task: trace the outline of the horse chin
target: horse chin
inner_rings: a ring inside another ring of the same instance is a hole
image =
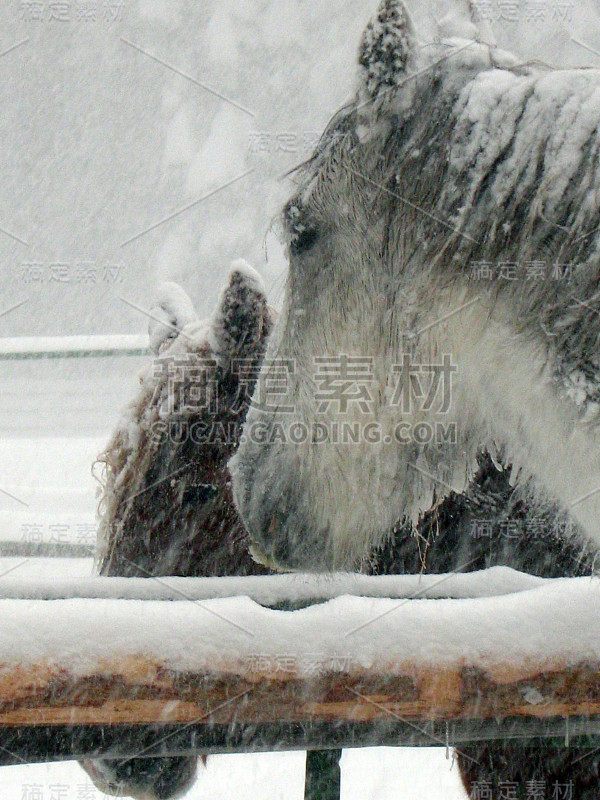
[[[297,511],[288,517],[275,512],[272,517],[268,526],[264,528],[246,524],[250,541],[249,552],[255,562],[262,565],[275,572],[281,573],[300,572],[312,572],[316,573],[331,572],[337,566],[333,557],[330,539],[326,532],[315,531],[308,522],[301,521]]]
[[[273,557],[266,554],[259,544],[252,541],[249,547],[249,552],[252,558],[256,563],[265,567],[275,572],[282,573],[287,573],[293,571],[288,568],[278,563]]]
[[[351,511],[354,504],[362,505],[360,498],[353,498],[347,490],[337,495],[334,488],[329,502],[326,497],[319,497],[315,483],[319,470],[326,469],[326,465],[314,464],[312,470],[301,462],[296,451],[275,446],[263,448],[247,439],[229,462],[234,502],[240,519],[246,530],[250,545],[250,554],[255,562],[277,572],[302,572],[325,573],[340,569],[352,568],[362,555],[369,538],[364,528],[367,522],[357,509]]]

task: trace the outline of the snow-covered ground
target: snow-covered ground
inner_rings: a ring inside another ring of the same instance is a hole
[[[135,392],[137,373],[148,359],[126,356],[120,357],[79,359],[73,358],[0,361],[0,434],[2,438],[15,436],[25,439],[35,439],[47,437],[97,437],[100,431],[110,431],[114,425],[118,411]],[[43,448],[35,457],[45,458],[44,452],[52,452]],[[89,462],[86,467],[86,477],[89,472]]]
[[[444,748],[367,748],[363,750],[346,750],[342,758],[342,800],[463,800],[465,794],[460,784],[457,767],[446,756]],[[304,754],[299,752],[212,756],[195,785],[186,796],[186,800],[300,800],[304,797]],[[108,800],[108,796],[98,792],[76,763],[66,762],[59,765],[34,765],[5,768],[0,772],[0,791],[3,797],[18,800]]]

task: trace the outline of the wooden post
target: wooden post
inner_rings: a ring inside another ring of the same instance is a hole
[[[326,750],[308,751],[306,761],[305,790],[305,800],[340,800],[341,782],[340,761],[342,750]]]

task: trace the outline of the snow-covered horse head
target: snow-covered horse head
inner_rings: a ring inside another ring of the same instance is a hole
[[[230,463],[236,503],[261,559],[281,567],[307,569],[349,568],[403,515],[413,520],[452,489],[462,490],[472,473],[477,452],[485,447],[513,466],[523,485],[535,485],[567,507],[591,539],[600,545],[600,289],[599,285],[600,215],[600,71],[590,69],[551,71],[526,64],[482,40],[453,38],[422,45],[400,0],[385,0],[363,35],[359,53],[360,79],[356,98],[334,116],[312,158],[297,172],[298,187],[283,213],[289,253],[289,272],[283,310],[269,343],[240,450]]]

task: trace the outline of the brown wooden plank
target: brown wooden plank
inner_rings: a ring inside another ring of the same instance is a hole
[[[175,672],[152,660],[130,657],[117,663],[101,663],[93,675],[79,676],[47,664],[28,667],[0,666],[0,725],[9,726],[176,723],[262,724],[276,722],[374,722],[395,717],[422,723],[431,720],[494,720],[510,717],[548,718],[572,716],[600,716],[600,664],[583,663],[576,667],[546,665],[542,671],[534,664],[517,669],[502,664],[485,671],[467,666],[456,668],[426,668],[411,664],[394,665],[393,674],[374,671],[329,672],[305,679],[293,672],[258,672],[236,664],[202,673]]]

